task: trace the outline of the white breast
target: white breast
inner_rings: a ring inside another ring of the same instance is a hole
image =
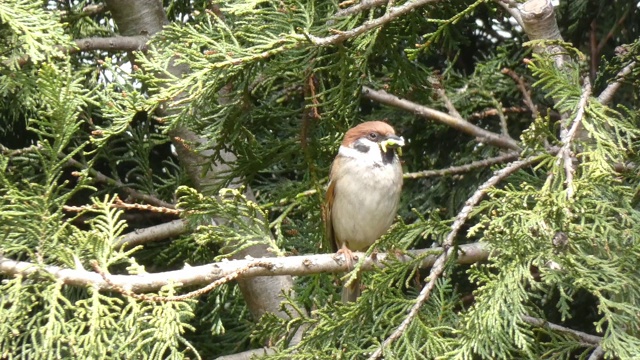
[[[380,152],[376,145],[368,154],[355,154],[353,149],[341,147],[340,154],[346,157],[340,173],[331,181],[336,181],[334,192],[334,202],[331,215],[334,232],[338,244],[346,243],[348,248],[354,251],[361,251],[367,248],[388,230],[396,215],[401,191],[402,175],[402,169],[397,156],[392,163],[384,165],[380,156]]]

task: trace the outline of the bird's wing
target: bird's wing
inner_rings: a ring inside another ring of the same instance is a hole
[[[327,240],[330,244],[334,252],[338,251],[338,246],[336,242],[334,231],[332,224],[331,215],[331,211],[335,193],[335,181],[330,181],[325,197],[325,203],[324,201],[322,212],[325,225],[325,235]]]

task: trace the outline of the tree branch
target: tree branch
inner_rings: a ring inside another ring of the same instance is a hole
[[[109,283],[98,273],[80,269],[68,269],[56,266],[40,266],[33,263],[12,260],[0,255],[0,273],[4,275],[23,276],[45,273],[68,285],[79,286],[91,286],[99,290],[114,290],[114,285],[135,293],[155,291],[168,284],[177,283],[187,286],[208,284],[239,272],[243,269],[248,269],[237,277],[239,279],[254,278],[259,276],[308,275],[323,273],[337,273],[349,271],[347,263],[342,255],[332,254],[296,256],[274,258],[264,258],[224,261],[200,266],[188,267],[180,270],[157,273],[147,273],[135,275],[108,275]],[[437,255],[443,250],[440,248],[420,250],[412,250],[403,255],[380,253],[364,259],[361,270],[370,271],[384,267],[387,261],[410,262],[413,258],[429,253],[422,261],[422,268],[434,265]],[[460,246],[457,260],[461,264],[469,264],[484,260],[489,256],[488,243],[473,243]],[[353,253],[357,256],[365,257],[365,253]],[[259,267],[253,267],[255,263],[259,263]]]
[[[438,0],[413,0],[407,2],[402,5],[387,9],[385,14],[375,19],[366,22],[362,25],[347,31],[341,32],[335,35],[326,37],[318,37],[308,34],[304,35],[315,45],[320,46],[327,46],[340,43],[350,38],[355,37],[365,32],[388,23],[397,18],[420,7]]]
[[[344,17],[355,14],[359,13],[370,8],[383,5],[388,3],[388,0],[362,0],[357,4],[347,8],[342,9],[335,13],[334,17]]]
[[[106,51],[146,51],[149,38],[148,36],[139,35],[137,36],[117,36],[105,38],[99,37],[74,40],[76,47],[68,48],[64,51],[70,54],[77,53],[83,51],[103,50]]]
[[[584,78],[583,92],[578,105],[578,110],[569,130],[564,133],[561,139],[563,145],[560,149],[557,155],[557,165],[563,162],[565,170],[565,182],[567,190],[567,199],[571,199],[574,193],[573,184],[573,174],[575,170],[573,166],[571,146],[572,142],[580,127],[588,101],[591,95],[591,85],[588,77]]]
[[[554,331],[572,334],[578,338],[581,342],[591,345],[599,345],[603,339],[601,337],[589,334],[568,328],[549,322],[543,319],[533,317],[524,315],[520,318],[525,322],[534,326]]]
[[[85,51],[101,50],[114,52],[117,51],[146,51],[149,38],[148,36],[139,35],[137,36],[117,36],[105,38],[98,37],[94,38],[89,38],[74,40],[74,46],[59,46],[55,49],[65,54],[73,54]],[[17,60],[18,66],[23,66],[29,62],[29,56],[23,56]]]
[[[420,172],[406,173],[402,176],[406,179],[412,179],[433,177],[459,174],[469,172],[477,168],[481,168],[516,160],[519,156],[519,152],[511,152],[506,154],[486,159],[475,161],[471,163],[463,165],[450,167],[445,169],[420,171]]]
[[[488,190],[520,169],[537,161],[538,157],[529,157],[527,159],[516,161],[501,169],[495,172],[493,176],[480,186],[476,191],[465,203],[465,205],[456,217],[449,233],[443,243],[443,252],[436,260],[429,274],[429,281],[423,288],[417,298],[415,303],[404,320],[389,337],[385,339],[381,345],[368,359],[372,360],[378,359],[382,354],[383,350],[400,337],[417,315],[419,310],[422,306],[430,297],[431,292],[435,286],[436,282],[445,270],[445,266],[448,260],[454,252],[454,240],[473,209],[485,195]]]
[[[414,103],[383,91],[374,90],[368,87],[364,86],[362,92],[364,97],[381,103],[387,105],[396,107],[408,111],[426,118],[429,118],[454,128],[475,137],[477,141],[485,142],[498,147],[519,151],[520,147],[514,139],[486,130],[456,117],[434,109]]]
[[[108,184],[119,188],[129,196],[138,200],[157,206],[171,209],[175,209],[174,205],[157,198],[157,197],[139,192],[125,185],[125,184],[118,180],[113,179],[91,168],[88,168],[77,160],[71,158],[66,162],[70,165],[80,169],[86,169],[95,181]]]
[[[531,97],[531,95],[526,86],[523,79],[514,71],[508,68],[504,68],[501,72],[511,77],[515,81],[518,88],[523,96],[523,99],[525,104],[533,114],[534,118],[537,118],[539,115],[537,108]]]
[[[123,247],[128,248],[145,244],[149,242],[159,241],[184,234],[188,229],[185,220],[175,220],[170,222],[141,229],[137,229],[120,237],[114,248],[118,249]]]
[[[616,76],[615,81],[607,86],[601,93],[598,97],[598,101],[603,104],[606,105],[611,101],[614,95],[620,87],[625,77],[630,74],[637,63],[633,61],[623,68]]]

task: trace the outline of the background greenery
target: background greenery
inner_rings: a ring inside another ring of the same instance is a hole
[[[165,1],[166,27],[151,37],[146,52],[118,48],[66,52],[77,39],[128,35],[103,4],[86,1],[50,1],[6,0],[0,6],[0,254],[7,259],[92,271],[92,261],[113,274],[159,272],[215,262],[254,244],[263,244],[277,255],[330,252],[322,240],[320,207],[330,165],[345,130],[365,120],[386,119],[408,140],[402,161],[406,172],[446,168],[502,154],[507,150],[479,142],[470,135],[405,110],[382,105],[361,94],[362,86],[383,90],[422,105],[448,112],[440,88],[463,118],[484,129],[501,133],[500,113],[504,113],[508,134],[519,141],[522,157],[539,156],[539,161],[505,180],[477,207],[455,243],[485,242],[498,251],[489,260],[468,267],[450,263],[429,300],[400,338],[385,351],[385,358],[560,358],[588,358],[595,348],[571,334],[528,325],[521,316],[531,316],[604,338],[600,345],[608,358],[640,358],[639,206],[638,141],[640,72],[636,66],[608,106],[595,99],[627,64],[640,61],[640,4],[632,1],[590,0],[560,1],[556,11],[567,64],[559,69],[550,56],[534,55],[525,33],[495,1],[433,1],[389,23],[342,42],[319,46],[309,39],[345,32],[386,13],[385,3],[345,17],[335,16],[340,7],[336,1]],[[286,314],[253,316],[233,282],[186,301],[147,301],[113,291],[69,285],[43,272],[27,276],[0,276],[0,357],[9,359],[60,358],[210,358],[266,345],[287,350],[287,329],[310,326],[301,343],[274,357],[299,358],[365,358],[403,321],[428,273],[411,262],[364,274],[365,292],[357,304],[339,304],[339,276],[327,274],[297,277]],[[503,164],[454,175],[406,180],[397,223],[377,248],[392,251],[439,246],[466,200]],[[190,231],[128,250],[115,246],[122,234],[177,219],[173,213],[114,207],[117,195],[127,203],[144,203],[131,189],[184,209]],[[578,115],[586,77],[593,86],[582,123],[585,132],[573,142],[575,174],[569,185],[563,164],[555,155],[561,144],[560,130]],[[195,177],[175,146],[204,152]],[[501,72],[506,67],[522,78],[539,114],[526,107],[516,81]],[[240,183],[252,188],[256,200],[238,190],[218,201],[219,189]],[[198,142],[175,136],[185,128],[201,137]],[[164,287],[158,294],[170,295],[194,289]],[[557,235],[568,238],[565,246],[553,246]],[[211,226],[211,217],[226,220],[222,226]],[[216,179],[205,183],[197,180],[206,173]],[[173,66],[182,67],[184,76],[177,76]],[[85,206],[77,212],[68,206]]]

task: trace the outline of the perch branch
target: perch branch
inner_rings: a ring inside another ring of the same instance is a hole
[[[42,266],[29,262],[16,261],[0,255],[0,273],[5,275],[20,276],[33,275],[39,273],[46,273],[67,285],[82,286],[91,286],[100,290],[114,290],[114,285],[135,293],[154,291],[164,286],[172,283],[184,286],[191,286],[211,283],[247,267],[251,268],[237,277],[238,279],[262,276],[295,275],[309,275],[323,273],[335,273],[346,272],[350,270],[342,255],[331,254],[296,256],[273,258],[262,258],[224,261],[200,266],[186,267],[180,270],[157,273],[147,273],[135,275],[109,275],[110,284],[98,273],[81,269],[68,269],[56,266]],[[433,266],[439,253],[443,251],[440,247],[435,249],[412,250],[403,255],[379,253],[374,256],[365,258],[361,269],[365,271],[371,271],[375,269],[384,267],[387,261],[392,261],[408,262],[426,253],[432,254],[425,257],[420,266],[426,267]],[[460,246],[457,261],[461,264],[470,264],[486,259],[489,254],[489,246],[485,243],[474,243]],[[353,253],[357,256],[365,257],[365,253]],[[252,267],[252,263],[261,263],[260,267]]]

